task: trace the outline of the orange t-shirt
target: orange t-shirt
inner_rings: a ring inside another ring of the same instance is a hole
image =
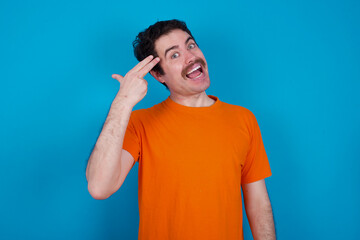
[[[126,131],[123,148],[129,152],[139,164],[138,178],[139,182],[138,196],[140,217],[139,230],[139,240],[188,240],[192,239],[223,240],[243,239],[242,216],[241,184],[253,182],[271,176],[271,172],[263,144],[259,127],[253,114],[243,107],[232,105],[222,102],[213,96],[209,96],[216,101],[213,105],[206,107],[189,107],[181,105],[168,98],[164,101],[150,108],[133,111]]]

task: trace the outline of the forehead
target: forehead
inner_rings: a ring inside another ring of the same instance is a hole
[[[155,49],[156,51],[159,56],[164,56],[165,50],[169,48],[174,46],[178,46],[180,47],[185,44],[186,40],[191,36],[186,32],[184,31],[179,29],[175,29],[166,34],[165,34],[158,38],[155,42]]]

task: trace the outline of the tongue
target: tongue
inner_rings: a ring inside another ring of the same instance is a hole
[[[192,79],[193,78],[194,78],[200,75],[201,74],[201,70],[199,69],[195,70],[195,71],[191,73],[186,75],[187,77]]]

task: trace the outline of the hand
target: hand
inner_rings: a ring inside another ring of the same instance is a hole
[[[117,96],[121,98],[127,104],[132,107],[133,107],[144,98],[147,92],[147,82],[144,77],[160,60],[157,56],[154,60],[152,55],[150,55],[140,62],[124,76],[124,77],[118,74],[113,74],[112,77],[120,82],[120,89]]]

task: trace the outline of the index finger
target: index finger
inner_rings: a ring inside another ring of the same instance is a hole
[[[140,70],[139,69],[140,77],[143,78],[158,62],[159,64],[160,59],[161,58],[157,57],[156,58],[151,61],[151,62],[147,64]]]
[[[153,59],[153,55],[150,55],[148,56],[141,61],[136,65],[135,66],[135,67],[130,70],[132,72],[136,72],[140,70]]]

